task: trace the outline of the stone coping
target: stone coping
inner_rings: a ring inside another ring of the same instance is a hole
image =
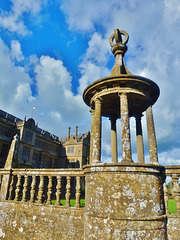
[[[170,213],[172,214],[167,213],[167,217],[170,218],[176,218],[180,219],[180,215],[177,211],[176,213]]]
[[[164,166],[152,164],[143,163],[145,164],[133,163],[97,163],[99,164],[91,165],[87,165],[83,167],[84,169],[84,173],[101,172],[121,172],[129,174],[130,172],[133,173],[139,173],[137,172],[145,173],[149,173],[156,174],[154,173],[161,174],[165,174],[165,170]]]
[[[65,168],[67,169],[63,168],[65,169],[12,169],[12,174],[15,175],[19,174],[22,175],[34,175],[38,176],[42,175],[46,176],[45,175],[57,176],[58,175],[65,176],[69,175],[73,176],[83,176],[84,174],[84,170],[80,168],[69,169]]]
[[[175,166],[172,165],[170,166],[165,166],[166,175],[167,175],[171,176],[175,174],[176,176],[176,174],[179,175],[180,175],[180,165],[173,165]]]
[[[11,173],[12,171],[12,169],[10,169],[0,168],[0,175],[7,175]]]

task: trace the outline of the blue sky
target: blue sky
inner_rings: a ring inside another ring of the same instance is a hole
[[[114,59],[108,41],[116,26],[129,33],[128,51],[125,58],[128,69],[134,74],[142,75],[151,79],[159,85],[161,93],[159,99],[153,108],[158,143],[159,159],[161,164],[180,164],[180,142],[179,138],[180,132],[180,100],[179,96],[180,82],[180,46],[179,42],[180,36],[180,0],[153,0],[149,1],[139,0],[114,0],[110,1],[104,0],[93,0],[89,1],[83,0],[25,0],[0,0],[0,108],[21,118],[33,116],[41,128],[45,129],[59,136],[67,135],[67,126],[71,126],[73,134],[77,124],[81,133],[90,130],[90,116],[89,109],[82,100],[82,92],[87,85],[100,78],[108,76],[114,63]],[[103,160],[110,161],[110,125],[108,119],[103,119],[103,143],[102,156]],[[135,128],[135,121],[131,118],[131,130],[133,158],[136,159]],[[145,116],[143,122],[143,128],[145,148],[147,156],[147,138]],[[117,122],[118,132],[119,158],[120,156],[120,121]],[[32,111],[34,105],[36,109]]]

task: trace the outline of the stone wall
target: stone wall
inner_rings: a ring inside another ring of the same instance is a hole
[[[3,177],[2,185],[0,191],[0,239],[15,240],[19,239],[26,240],[36,239],[41,240],[67,240],[82,240],[94,240],[98,239],[107,240],[118,239],[133,240],[138,239],[155,240],[177,240],[180,234],[180,224],[179,205],[177,204],[178,210],[175,214],[169,214],[164,204],[163,184],[165,177],[164,167],[152,164],[120,163],[100,163],[102,164],[87,165],[82,169],[15,169],[8,170],[2,169],[0,173]],[[85,201],[85,208],[80,206],[81,187],[84,183],[84,177],[86,182]],[[70,205],[70,200],[74,197],[76,200],[75,208]],[[60,199],[67,201],[65,206],[60,205]],[[177,203],[179,195],[177,187],[175,193]],[[72,195],[72,187],[76,192]],[[51,205],[55,201],[57,205]],[[9,177],[9,185],[7,180]]]
[[[1,222],[0,231],[0,239],[7,240],[15,240],[19,239],[24,240],[45,240],[49,239],[56,240],[73,240],[77,239],[79,240],[84,239],[84,225],[83,208],[67,208],[62,206],[58,207],[51,205],[50,206],[44,205],[33,204],[24,203],[26,204],[19,203],[9,202],[0,202],[0,224]]]
[[[178,240],[180,237],[180,215],[174,214],[169,214],[168,217],[167,224],[168,240]]]
[[[79,208],[79,209],[71,207],[72,208],[49,206],[36,204],[32,204],[24,203],[26,204],[9,202],[0,202],[0,220],[1,224],[0,229],[0,239],[7,240],[15,240],[19,239],[24,240],[36,240],[34,239],[43,240],[51,239],[54,240],[58,239],[65,240],[79,240],[84,239],[84,223],[87,217],[88,216],[84,217],[83,208]],[[99,222],[100,229],[106,230],[106,235],[102,237],[102,230],[100,231],[98,230],[99,235],[99,239],[136,239],[134,236],[135,232],[131,230],[129,224],[132,228],[132,221],[124,220],[122,225],[117,226],[120,219],[122,224],[122,219],[118,218],[112,219],[98,218],[94,218],[94,220]],[[176,214],[168,215],[167,225],[168,235],[168,240],[177,240],[180,235],[180,219]],[[138,239],[150,239],[143,228],[144,222],[140,222],[136,219],[134,219],[133,225],[139,225]],[[158,221],[155,223],[151,221],[147,221],[149,229],[153,227],[153,223],[157,227],[159,223]],[[129,238],[126,238],[125,231],[122,233],[123,228],[128,230]],[[92,234],[90,239],[96,239]],[[91,232],[91,228],[87,229],[88,233]]]

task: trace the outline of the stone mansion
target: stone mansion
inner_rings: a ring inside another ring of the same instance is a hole
[[[22,120],[4,111],[0,110],[0,168],[4,167],[13,137],[14,135],[18,134],[19,138],[18,157],[17,161],[18,167],[23,168],[82,168],[83,165],[87,164],[89,160],[90,138],[90,132],[86,132],[85,134],[78,134],[78,126],[75,127],[75,135],[70,135],[70,126],[68,129],[68,135],[64,137],[58,137],[38,127],[33,118],[26,120],[26,117]]]

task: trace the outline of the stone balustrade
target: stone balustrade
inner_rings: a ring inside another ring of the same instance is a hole
[[[22,203],[26,202],[40,204],[44,204],[51,205],[52,203],[57,206],[61,206],[61,199],[66,200],[65,207],[70,207],[70,199],[76,199],[75,207],[80,207],[81,189],[82,185],[84,185],[84,173],[83,169],[12,169],[10,175],[10,185],[9,183],[7,194],[4,200],[9,201],[22,202]],[[0,175],[2,176],[7,173],[4,169],[0,169]]]
[[[168,192],[167,186],[164,186],[164,191],[165,201],[166,207],[171,193],[172,200],[173,198],[176,202],[177,212],[175,213],[179,214],[180,212],[180,188],[179,184],[180,172],[180,166],[167,166],[165,167],[166,171],[166,178],[169,177],[171,177],[169,192],[169,195]]]

